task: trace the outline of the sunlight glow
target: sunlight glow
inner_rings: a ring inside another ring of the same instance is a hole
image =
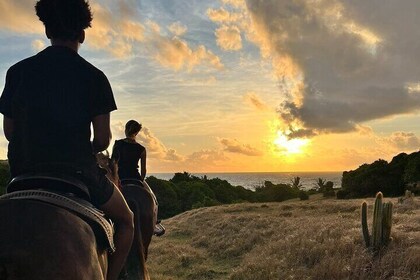
[[[301,139],[297,138],[293,139],[290,139],[280,131],[277,132],[277,137],[274,141],[274,143],[279,149],[287,154],[298,154],[302,152],[303,152],[303,148],[309,143],[309,139]]]

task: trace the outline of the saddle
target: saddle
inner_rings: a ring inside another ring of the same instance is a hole
[[[87,186],[82,182],[70,176],[59,174],[46,173],[44,174],[26,174],[13,178],[7,187],[7,194],[0,196],[0,199],[27,199],[39,201],[53,205],[70,211],[77,215],[90,225],[95,234],[97,241],[111,252],[115,252],[113,237],[114,231],[112,222],[106,219],[104,213],[93,206],[90,202],[90,195]]]

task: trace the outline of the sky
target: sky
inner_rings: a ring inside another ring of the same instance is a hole
[[[420,6],[417,0],[392,1],[388,0],[206,0],[90,0],[94,19],[79,54],[104,72],[111,83],[118,108],[111,116],[113,140],[124,138],[124,124],[130,119],[138,120],[144,126],[137,140],[146,147],[148,155],[148,172],[255,172],[346,171],[379,159],[391,160],[397,153],[418,151],[420,146],[420,27]],[[50,44],[34,11],[35,0],[0,0],[0,88],[4,88],[4,80],[7,69],[18,61],[39,52]],[[7,158],[7,140],[0,136],[0,158]]]

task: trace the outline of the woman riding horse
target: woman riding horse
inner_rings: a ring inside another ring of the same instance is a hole
[[[127,138],[115,141],[113,148],[112,158],[118,163],[118,173],[120,180],[136,179],[142,181],[146,178],[146,151],[145,147],[140,144],[136,141],[136,137],[142,128],[141,124],[134,120],[129,120],[125,126],[125,134]],[[138,164],[139,160],[141,167],[141,175],[138,169],[139,168]]]
[[[111,87],[105,74],[78,55],[79,46],[85,41],[85,29],[91,26],[92,16],[88,2],[84,0],[41,0],[36,3],[36,13],[45,26],[46,35],[51,41],[51,45],[36,55],[19,62],[11,67],[7,72],[5,88],[0,99],[0,111],[4,116],[4,132],[9,143],[8,158],[12,176],[16,176],[28,173],[51,172],[59,172],[76,177],[87,184],[93,204],[103,211],[115,223],[115,238],[116,252],[111,255],[106,280],[116,280],[131,246],[134,231],[133,215],[121,193],[105,176],[101,169],[97,166],[94,154],[107,148],[111,139],[110,122],[110,112],[116,109],[115,103]],[[15,236],[24,243],[28,242],[26,233],[17,231]],[[14,203],[12,214],[19,215],[27,212],[18,210],[19,205]],[[92,124],[94,135],[93,142],[90,142]],[[27,203],[25,207],[38,207]],[[50,239],[59,238],[65,239],[65,236],[58,236]],[[15,216],[21,222],[24,217]],[[47,211],[48,207],[43,206],[43,212]]]
[[[142,128],[142,125],[138,122],[134,120],[129,120],[125,126],[125,132],[126,138],[115,141],[113,148],[112,159],[118,164],[118,174],[122,186],[139,186],[145,189],[152,194],[156,207],[154,230],[154,234],[157,236],[162,236],[165,232],[165,228],[157,220],[157,199],[145,180],[146,174],[146,148],[136,141],[136,137]],[[126,200],[130,199],[129,188],[123,191]],[[140,160],[141,172],[139,173],[139,168],[138,164]],[[145,254],[147,258],[147,249]]]

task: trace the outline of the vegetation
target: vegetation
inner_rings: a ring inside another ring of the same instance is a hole
[[[185,172],[183,173],[176,173],[173,178],[168,181],[159,179],[152,176],[147,178],[146,180],[156,195],[159,202],[159,218],[164,219],[189,210],[203,207],[242,202],[278,202],[294,198],[306,199],[307,194],[298,188],[285,184],[274,184],[269,181],[265,181],[263,185],[256,187],[255,191],[249,190],[239,186],[233,186],[225,180],[217,178],[209,179],[205,176],[201,178]],[[300,186],[299,179],[297,182]]]
[[[343,172],[342,183],[342,189],[337,195],[341,198],[346,198],[369,197],[373,196],[380,191],[386,196],[401,196],[405,190],[413,188],[413,192],[420,192],[416,187],[420,181],[420,152],[416,152],[409,155],[402,153],[394,157],[390,163],[384,160],[378,160],[370,164],[364,164],[355,170]]]
[[[291,181],[292,184],[291,185],[292,188],[299,189],[303,186],[302,185],[300,181],[300,177],[294,177]]]
[[[398,204],[396,198],[389,199],[395,203],[393,222],[392,242],[376,255],[365,247],[360,227],[360,205],[363,200],[345,200],[325,199],[319,194],[314,196],[308,201],[291,200],[279,203],[247,203],[222,205],[191,210],[164,221],[167,231],[165,236],[153,239],[149,252],[148,264],[152,280],[183,280],[196,279],[229,280],[308,279],[316,280],[327,279],[420,279],[420,229],[418,221],[420,216],[420,197],[414,197],[412,203]],[[367,198],[369,211],[373,211],[374,198]],[[369,215],[367,223],[372,223],[372,215]]]

